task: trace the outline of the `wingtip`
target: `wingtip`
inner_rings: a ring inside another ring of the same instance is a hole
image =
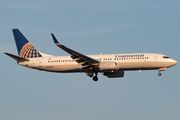
[[[17,28],[13,28],[12,31],[14,31],[12,32],[19,31],[21,30]]]
[[[4,54],[8,55],[12,55],[10,53],[4,52]]]
[[[57,39],[52,32],[51,34],[55,44],[57,45],[61,45]]]

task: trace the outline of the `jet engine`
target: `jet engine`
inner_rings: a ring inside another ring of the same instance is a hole
[[[102,71],[108,71],[117,70],[117,63],[115,62],[101,62],[99,65],[99,70]]]
[[[115,78],[120,77],[124,77],[124,71],[115,71],[113,72],[104,72],[104,76],[107,76],[109,78]]]

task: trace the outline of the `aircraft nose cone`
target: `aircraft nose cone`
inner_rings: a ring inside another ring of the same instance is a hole
[[[175,61],[174,59],[174,65],[178,64],[177,63],[176,59]]]
[[[172,64],[175,65],[177,64],[177,61],[176,60],[172,60]]]

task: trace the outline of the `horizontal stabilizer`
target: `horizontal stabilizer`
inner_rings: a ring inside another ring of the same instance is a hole
[[[29,60],[15,55],[8,53],[3,53],[14,59],[18,62],[20,62],[29,61]]]

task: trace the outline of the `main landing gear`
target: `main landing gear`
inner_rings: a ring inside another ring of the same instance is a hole
[[[93,72],[89,72],[88,75],[90,77],[93,77],[93,80],[96,82],[97,81],[98,81],[97,73],[98,74],[96,71],[95,74],[94,78],[93,76]]]
[[[97,72],[95,72],[95,76],[93,78],[94,81],[98,81]]]
[[[89,77],[93,77],[93,72],[89,72],[88,75]]]

